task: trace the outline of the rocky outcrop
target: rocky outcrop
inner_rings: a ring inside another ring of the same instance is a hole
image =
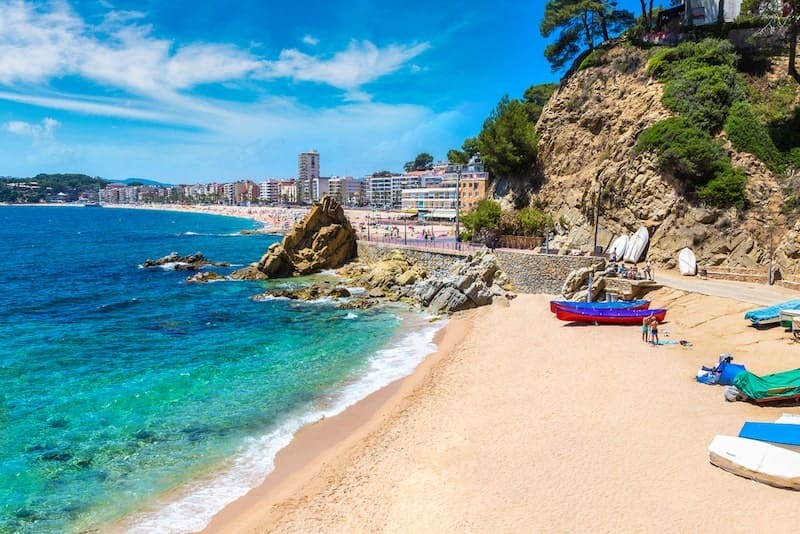
[[[352,296],[351,292],[345,287],[327,281],[294,288],[275,288],[253,297],[253,300],[263,300],[270,297],[277,298],[287,298],[291,300],[300,300],[304,301],[315,300],[326,298],[331,298],[335,299],[348,298]]]
[[[342,208],[332,196],[325,196],[320,203],[314,205],[303,221],[299,222],[290,232],[285,235],[283,241],[272,245],[258,263],[249,267],[235,272],[232,277],[238,279],[259,279],[306,275],[325,269],[337,268],[356,256],[356,235]]]
[[[557,224],[551,240],[551,248],[592,250],[595,232],[595,206],[599,206],[596,244],[605,249],[618,234],[631,234],[644,225],[649,231],[650,241],[647,257],[658,267],[676,267],[678,250],[688,246],[696,254],[699,266],[765,267],[769,259],[771,225],[773,233],[774,262],[786,273],[800,273],[800,229],[781,211],[784,187],[780,179],[753,156],[736,151],[722,134],[720,139],[735,166],[743,170],[748,177],[746,210],[707,208],[697,201],[684,183],[659,169],[653,154],[638,154],[635,148],[640,132],[672,114],[661,103],[663,85],[645,74],[649,52],[630,47],[618,47],[609,51],[601,64],[577,72],[564,80],[545,107],[537,124],[539,168],[535,179],[523,182],[497,179],[493,191],[508,206],[521,197],[526,197],[552,215]],[[785,66],[775,66],[775,72],[786,72]]]
[[[215,272],[211,271],[206,271],[197,273],[189,277],[187,277],[186,282],[189,283],[205,283],[214,281],[225,280],[225,277]]]
[[[357,283],[370,289],[369,295],[376,297],[382,296],[391,300],[405,300],[425,308],[434,313],[451,313],[490,304],[497,298],[513,298],[512,294],[503,287],[508,283],[506,276],[500,271],[495,257],[491,254],[481,253],[466,258],[462,261],[454,263],[451,272],[430,277],[423,269],[410,260],[399,250],[392,250],[378,261],[371,264],[357,264],[348,266],[339,272],[353,278]]]
[[[200,252],[185,256],[181,256],[176,251],[156,260],[148,259],[143,262],[142,266],[147,268],[160,267],[171,267],[177,270],[197,270],[207,265],[211,265],[221,267],[225,267],[230,264],[223,262],[213,262],[209,260]]]

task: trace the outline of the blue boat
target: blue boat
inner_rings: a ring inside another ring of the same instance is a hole
[[[751,310],[745,313],[744,318],[751,321],[752,324],[757,327],[770,325],[780,323],[780,314],[781,310],[785,310],[800,309],[800,299],[795,299],[767,307]]]
[[[551,312],[556,313],[559,309],[564,310],[595,310],[618,309],[645,309],[649,308],[650,302],[649,300],[640,299],[631,301],[588,302],[560,301],[554,300],[550,302],[550,308]]]

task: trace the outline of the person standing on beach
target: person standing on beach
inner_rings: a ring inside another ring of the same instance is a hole
[[[654,346],[659,344],[658,333],[658,321],[654,316],[650,324],[650,337],[651,341]]]
[[[643,317],[642,324],[642,341],[646,343],[649,342],[649,334],[650,322],[653,315],[649,316]]]
[[[648,280],[652,280],[652,268],[651,263],[648,259],[646,262],[644,273],[645,271],[646,279]]]

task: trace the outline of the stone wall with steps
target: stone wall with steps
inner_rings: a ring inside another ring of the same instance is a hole
[[[559,294],[568,273],[577,269],[600,264],[606,260],[602,258],[587,256],[550,255],[501,249],[496,249],[494,254],[502,271],[506,274],[517,292],[536,294]],[[454,262],[464,259],[474,253],[465,251],[421,249],[392,245],[358,242],[358,257],[370,261],[376,261],[390,250],[401,249],[409,258],[422,265],[430,273],[448,273]]]

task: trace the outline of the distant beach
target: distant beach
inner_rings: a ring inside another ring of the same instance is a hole
[[[308,211],[309,207],[242,206],[186,204],[103,204],[111,208],[146,209],[203,213],[251,219],[264,225],[263,230],[269,233],[282,234],[290,230],[295,224],[303,219]],[[361,239],[373,238],[378,239],[393,236],[399,239],[405,235],[409,238],[422,239],[424,233],[432,234],[437,238],[454,238],[454,228],[452,224],[435,222],[421,222],[403,219],[399,213],[390,211],[372,210],[365,208],[346,208],[345,213]],[[377,228],[371,235],[367,230],[367,224],[370,220]]]

